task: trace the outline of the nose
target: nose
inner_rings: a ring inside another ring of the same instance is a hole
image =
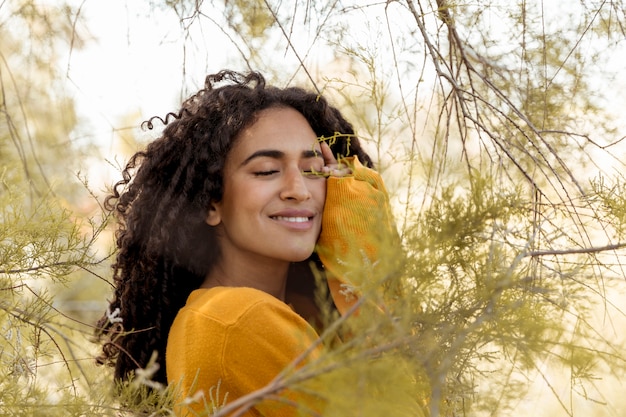
[[[282,188],[280,194],[280,198],[284,200],[288,200],[305,201],[312,197],[311,193],[306,183],[306,179],[298,168],[294,168],[286,171],[284,175]]]

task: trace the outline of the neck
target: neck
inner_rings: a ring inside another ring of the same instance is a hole
[[[272,260],[261,262],[252,262],[249,260],[230,260],[223,257],[214,265],[200,288],[209,288],[221,286],[232,287],[248,287],[257,289],[272,295],[277,298],[284,301],[287,276],[290,262]]]

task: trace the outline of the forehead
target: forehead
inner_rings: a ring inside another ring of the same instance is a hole
[[[245,159],[249,155],[261,149],[278,150],[288,155],[293,153],[298,155],[307,150],[314,150],[321,151],[317,136],[304,116],[295,109],[287,107],[265,109],[259,112],[254,123],[242,130],[236,138],[228,159],[233,161]]]

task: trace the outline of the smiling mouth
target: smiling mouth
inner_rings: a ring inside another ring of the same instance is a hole
[[[311,218],[307,217],[293,217],[277,216],[273,216],[272,219],[280,221],[283,221],[295,223],[302,223],[307,222],[311,220]]]

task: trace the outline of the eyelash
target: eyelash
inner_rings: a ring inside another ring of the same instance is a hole
[[[274,174],[278,172],[277,170],[269,170],[267,171],[262,171],[254,172],[254,175],[257,176],[269,176]]]
[[[323,175],[320,171],[313,169],[309,169],[311,170],[303,170],[302,173],[304,176],[311,177],[320,178],[318,177],[323,177]],[[274,174],[280,172],[276,170],[269,170],[267,171],[260,171],[254,172],[254,176],[261,177],[270,176]]]

